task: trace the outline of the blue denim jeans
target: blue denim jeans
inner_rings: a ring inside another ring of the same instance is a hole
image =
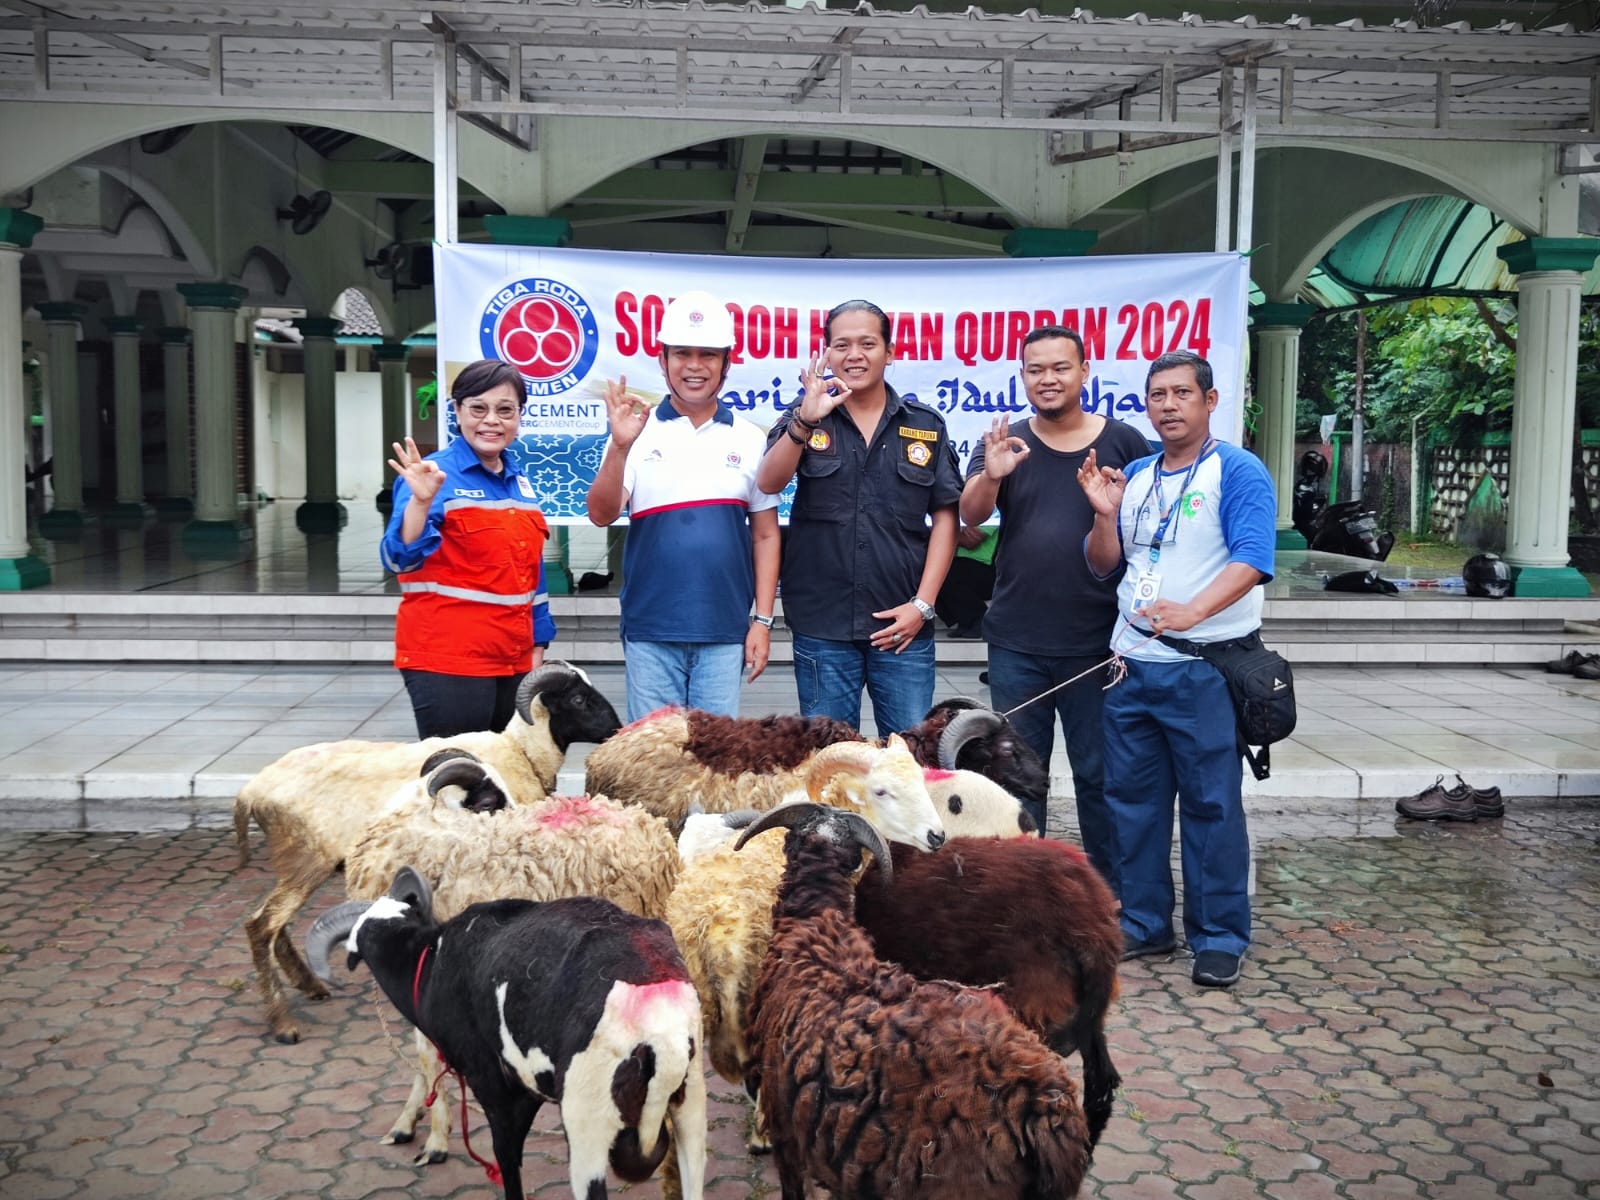
[[[871,697],[878,737],[908,729],[922,720],[932,706],[935,671],[935,646],[933,637],[921,638],[899,654],[874,649],[868,641],[842,641],[815,638],[795,633],[793,637],[794,668],[801,716],[827,716],[860,729],[862,689]]]
[[[1180,827],[1180,847],[1184,889],[1183,920],[1187,944],[1196,953],[1212,949],[1242,955],[1250,942],[1251,922],[1248,882],[1250,849],[1241,795],[1242,769],[1236,742],[1234,709],[1225,683],[1217,670],[1198,658],[1169,663],[1128,660],[1128,676],[1106,694],[1105,799],[1115,828],[1124,936],[1131,942],[1164,940],[1171,933],[1174,898],[1170,856],[1175,795]]]
[[[994,710],[1005,713],[1029,700],[1035,700],[1008,717],[1024,741],[1035,751],[1049,770],[1056,719],[1059,715],[1074,782],[1079,833],[1086,854],[1115,893],[1117,888],[1113,831],[1104,798],[1104,706],[1106,671],[1102,668],[1040,700],[1033,699],[1105,660],[1105,652],[1082,656],[1039,656],[991,645],[989,652],[989,683]],[[1044,814],[1028,807],[1041,829],[1045,828]]]
[[[744,643],[645,642],[624,640],[627,721],[631,723],[665,706],[694,708],[721,715],[737,716],[744,663]]]

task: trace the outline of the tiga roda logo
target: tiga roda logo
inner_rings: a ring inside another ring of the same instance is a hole
[[[527,278],[509,284],[496,293],[485,308],[480,327],[480,343],[484,357],[497,358],[515,366],[524,377],[530,397],[560,395],[581,383],[593,364],[599,345],[598,329],[591,306],[578,291],[559,281],[543,278]]]

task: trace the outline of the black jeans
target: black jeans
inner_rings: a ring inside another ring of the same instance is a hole
[[[522,675],[481,677],[452,675],[414,670],[401,670],[402,675],[414,712],[419,738],[444,737],[485,730],[500,731],[508,724],[515,710],[515,697]]]

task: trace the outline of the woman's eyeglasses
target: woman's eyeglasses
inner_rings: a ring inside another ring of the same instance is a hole
[[[520,407],[511,403],[490,404],[481,400],[468,400],[459,403],[458,408],[463,415],[478,421],[486,419],[491,413],[500,420],[508,422],[515,421],[520,417]]]

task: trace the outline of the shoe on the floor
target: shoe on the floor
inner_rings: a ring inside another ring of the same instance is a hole
[[[1170,933],[1164,938],[1157,938],[1149,940],[1127,942],[1122,953],[1121,960],[1128,961],[1144,957],[1172,954],[1176,948],[1176,936]]]
[[[1458,772],[1456,773],[1459,787],[1450,789],[1451,794],[1464,793],[1470,796],[1475,805],[1477,820],[1502,818],[1505,810],[1501,790],[1494,786],[1482,789],[1469,785]]]
[[[1586,655],[1573,667],[1570,673],[1575,679],[1586,680],[1600,680],[1600,655]]]
[[[1561,674],[1573,674],[1576,667],[1581,663],[1596,656],[1584,654],[1576,650],[1569,652],[1559,659],[1546,662],[1545,667],[1546,673]]]
[[[989,672],[985,670],[979,673],[978,680],[979,684],[987,686],[989,683]]]
[[[1469,790],[1445,789],[1442,774],[1434,783],[1415,796],[1401,799],[1396,805],[1396,812],[1403,817],[1420,820],[1475,822],[1478,818],[1478,804]]]
[[[1241,974],[1242,956],[1218,950],[1204,950],[1196,955],[1192,976],[1193,983],[1206,987],[1228,987],[1237,982]]]

